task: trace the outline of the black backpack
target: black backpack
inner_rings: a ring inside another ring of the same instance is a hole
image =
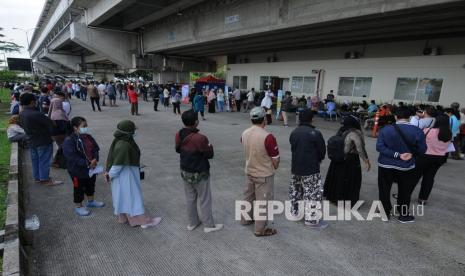
[[[335,135],[329,138],[327,142],[327,150],[328,156],[331,161],[338,162],[343,162],[345,159],[345,154],[344,150],[345,144],[345,139],[348,133],[349,132],[347,132],[340,135]]]

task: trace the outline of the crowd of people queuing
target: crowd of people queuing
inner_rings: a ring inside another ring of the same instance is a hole
[[[251,126],[241,134],[245,157],[246,187],[243,199],[248,202],[273,200],[274,175],[280,164],[280,155],[276,139],[265,127],[272,122],[272,109],[275,105],[277,94],[269,90],[260,92],[242,91],[238,88],[227,91],[220,89],[191,89],[188,99],[183,98],[179,87],[174,84],[161,85],[150,82],[81,82],[53,83],[49,81],[40,84],[37,91],[30,85],[11,84],[12,98],[10,125],[7,132],[10,140],[20,142],[30,149],[34,182],[50,186],[64,183],[50,178],[50,165],[67,169],[73,183],[75,211],[80,216],[90,215],[89,208],[100,208],[106,204],[94,199],[96,175],[104,171],[106,181],[111,184],[114,212],[118,217],[118,222],[145,228],[158,225],[162,218],[149,216],[144,209],[141,186],[140,151],[134,139],[137,127],[131,120],[124,120],[118,123],[104,168],[99,165],[99,145],[89,133],[86,119],[79,116],[71,118],[71,98],[75,97],[84,101],[90,100],[93,111],[102,111],[101,106],[106,106],[106,97],[110,107],[116,107],[117,100],[130,102],[132,115],[139,115],[139,97],[145,102],[153,101],[153,111],[159,111],[159,103],[167,110],[172,106],[173,113],[180,117],[185,127],[175,135],[176,152],[180,153],[180,165],[187,203],[188,230],[193,230],[202,223],[206,233],[222,229],[223,225],[215,223],[212,214],[209,159],[213,158],[213,147],[206,136],[199,133],[199,115],[205,121],[205,106],[209,113],[228,111],[250,113]],[[292,97],[291,92],[285,92],[282,99],[280,117],[285,127],[289,127],[289,119],[295,112],[297,126],[290,135],[292,158],[289,192],[293,215],[298,215],[302,200],[313,206],[325,198],[336,205],[338,201],[349,201],[354,205],[359,201],[362,178],[361,159],[368,171],[372,166],[366,150],[361,113],[366,113],[368,118],[373,117],[376,112],[385,111],[386,120],[377,137],[379,198],[389,219],[394,214],[401,223],[414,222],[414,217],[409,210],[411,196],[418,182],[422,183],[417,203],[426,205],[432,190],[436,173],[449,157],[462,161],[465,148],[465,111],[457,102],[448,107],[421,105],[407,107],[402,102],[397,105],[378,105],[373,101],[352,105],[347,102],[337,104],[332,90],[323,101],[318,97]],[[334,113],[342,117],[341,126],[337,133],[326,141],[313,123],[314,115],[330,116]],[[267,221],[242,216],[241,225],[255,224],[254,235],[269,236],[277,233],[276,229],[268,228]],[[312,208],[303,208],[305,224],[312,228],[325,228],[328,224],[323,220],[315,218]],[[331,161],[323,184],[320,165],[327,155]],[[192,105],[190,109],[181,113],[181,102]],[[393,183],[397,183],[398,192],[390,195]],[[54,141],[58,147],[52,162]],[[391,196],[398,200],[394,208],[391,202]],[[83,205],[85,195],[88,201]]]

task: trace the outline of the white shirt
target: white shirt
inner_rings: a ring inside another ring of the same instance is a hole
[[[68,101],[63,101],[62,106],[63,106],[63,110],[64,110],[68,118],[70,118],[71,108],[70,102]]]
[[[264,107],[268,109],[271,107],[272,103],[272,97],[274,97],[274,94],[270,91],[266,91],[265,93],[265,97],[263,99],[261,103],[261,107]]]
[[[251,90],[247,95],[247,97],[249,102],[253,102],[254,100],[254,94]]]
[[[99,84],[97,87],[97,89],[100,95],[104,95],[105,94],[106,86],[106,85],[102,83],[103,84]]]

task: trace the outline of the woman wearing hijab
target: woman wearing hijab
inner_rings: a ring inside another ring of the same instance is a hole
[[[109,151],[106,167],[106,179],[111,184],[114,212],[118,217],[118,222],[122,224],[129,223],[130,226],[140,226],[144,228],[152,227],[158,225],[162,219],[159,217],[152,218],[146,215],[144,209],[143,202],[140,179],[140,150],[133,138],[136,132],[136,126],[132,121],[124,120],[118,123],[117,128],[114,134],[114,138]]]
[[[359,199],[362,177],[361,171],[360,158],[365,162],[368,171],[371,167],[365,147],[365,143],[359,120],[355,116],[349,115],[343,119],[342,126],[336,134],[344,138],[344,151],[345,157],[344,161],[340,162],[331,161],[328,171],[324,186],[324,195],[326,199],[335,204],[340,200],[348,201],[350,200],[353,206]]]

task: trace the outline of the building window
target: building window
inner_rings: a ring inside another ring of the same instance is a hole
[[[260,79],[260,89],[261,91],[266,90],[271,86],[271,80],[269,76],[261,76]]]
[[[233,88],[235,89],[237,87],[242,90],[246,90],[247,88],[247,76],[233,76]]]
[[[440,95],[442,87],[443,79],[431,78],[398,78],[396,86],[394,100],[400,100],[416,102],[439,102]]]
[[[372,79],[371,77],[340,77],[339,81],[338,96],[365,97],[369,97],[371,89]]]
[[[291,90],[293,93],[302,94],[314,94],[315,92],[315,87],[316,77],[308,77],[294,76],[296,77],[292,77]]]

